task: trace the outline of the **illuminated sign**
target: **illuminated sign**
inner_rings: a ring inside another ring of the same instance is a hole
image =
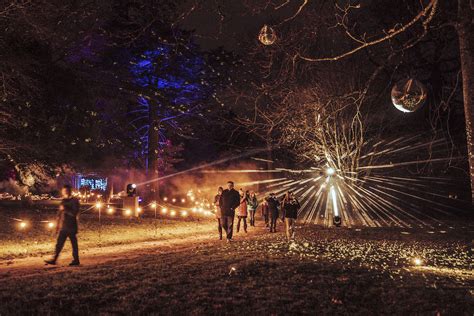
[[[91,190],[93,191],[95,190],[106,191],[108,182],[107,183],[107,178],[92,175],[90,176],[85,176],[77,174],[75,183],[76,185],[76,189],[79,189],[83,187],[87,187]]]

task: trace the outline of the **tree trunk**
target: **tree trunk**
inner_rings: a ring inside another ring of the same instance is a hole
[[[159,185],[157,179],[159,175],[158,165],[159,139],[159,121],[157,115],[157,111],[155,107],[154,102],[150,102],[149,115],[149,130],[148,134],[147,173],[147,177],[150,182],[150,193],[148,196],[150,200],[154,201],[158,201],[159,195]]]
[[[474,129],[473,123],[474,117],[474,28],[473,23],[474,15],[474,11],[470,4],[470,0],[458,0],[458,22],[457,27],[460,49],[460,58],[462,74],[463,88],[463,97],[467,139],[467,145],[469,164],[469,169],[471,185],[471,200],[474,204]]]

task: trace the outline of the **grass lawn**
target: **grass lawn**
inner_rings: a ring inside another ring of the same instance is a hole
[[[413,314],[472,315],[474,311],[474,280],[471,242],[474,237],[474,227],[464,223],[450,224],[442,227],[406,230],[391,228],[336,229],[313,226],[299,226],[294,242],[287,242],[282,233],[282,226],[276,234],[267,233],[263,227],[251,228],[249,234],[239,233],[231,244],[217,240],[213,222],[163,222],[161,230],[171,232],[161,236],[161,240],[172,239],[172,231],[189,231],[180,238],[184,242],[144,248],[124,249],[112,256],[103,256],[99,259],[85,257],[82,267],[43,267],[38,260],[21,269],[15,269],[15,264],[0,268],[0,315],[37,313],[46,314],[140,314],[144,313],[205,315],[210,314],[362,314]],[[80,240],[82,248],[87,248],[86,231]],[[415,257],[423,261],[419,267],[413,263]],[[139,227],[129,226],[123,232],[131,232]],[[207,235],[207,239],[195,239],[198,234]],[[151,230],[144,238],[153,238]]]

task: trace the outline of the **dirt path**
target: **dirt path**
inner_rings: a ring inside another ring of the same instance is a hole
[[[197,231],[192,237],[188,235],[181,237],[165,237],[160,240],[153,241],[139,242],[99,247],[80,248],[80,252],[81,266],[91,266],[98,265],[118,260],[126,259],[130,260],[137,258],[146,253],[171,253],[177,251],[182,251],[188,248],[194,248],[199,245],[207,244],[209,245],[226,243],[225,239],[220,241],[217,234],[204,233]],[[45,265],[44,261],[49,256],[33,256],[24,258],[5,260],[0,260],[0,278],[13,277],[22,277],[33,276],[38,274],[62,272],[71,269],[76,269],[81,267],[70,268],[68,265],[72,258],[70,253],[65,249],[62,253],[57,265],[53,266],[49,265]],[[234,242],[247,239],[265,232],[264,227],[255,227],[246,234],[242,233],[238,234],[234,231]],[[79,247],[81,246],[79,239]]]
[[[185,235],[168,234],[155,241],[141,242],[125,245],[85,248],[81,251],[83,267],[67,267],[71,255],[65,253],[57,267],[44,266],[41,257],[19,259],[10,264],[4,261],[0,262],[0,315],[35,314],[160,314],[164,315],[263,314],[281,315],[296,314],[424,314],[471,315],[474,310],[474,290],[470,272],[470,255],[460,247],[467,236],[462,232],[440,235],[423,233],[401,234],[399,230],[373,229],[359,231],[347,229],[329,229],[313,226],[298,228],[295,242],[287,243],[281,226],[276,234],[266,233],[262,226],[250,229],[248,234],[239,233],[232,244],[217,240],[217,232],[208,233],[196,226]],[[415,267],[409,261],[416,254],[422,255],[427,265]]]

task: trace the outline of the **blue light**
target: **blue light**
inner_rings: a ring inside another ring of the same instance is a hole
[[[148,149],[148,135],[150,127],[148,119],[150,109],[155,108],[160,119],[165,120],[171,128],[179,128],[178,121],[174,119],[177,115],[181,117],[191,115],[200,108],[198,102],[206,99],[212,93],[212,89],[204,79],[206,72],[206,63],[203,57],[193,53],[189,47],[182,52],[176,51],[177,47],[166,45],[161,45],[152,50],[145,51],[130,62],[130,70],[134,77],[134,83],[145,89],[149,97],[137,96],[137,106],[140,111],[133,123],[140,139],[142,149],[136,154],[147,157]],[[159,131],[159,148],[164,148],[168,144],[164,129]],[[149,102],[154,102],[158,106],[151,107]]]
[[[79,188],[84,187],[89,187],[91,191],[92,190],[95,190],[106,191],[107,187],[107,178],[86,178],[80,177],[79,184]]]

